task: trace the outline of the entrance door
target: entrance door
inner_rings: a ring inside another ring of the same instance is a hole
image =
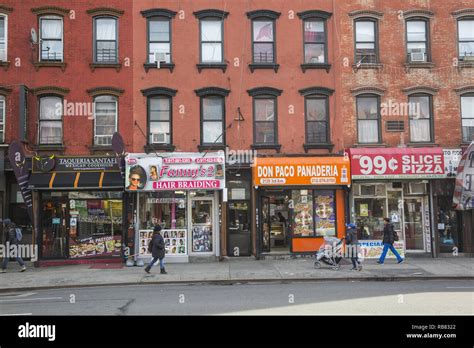
[[[251,239],[250,228],[251,222],[250,201],[244,200],[240,201],[230,201],[228,204],[228,228],[229,232],[228,237],[228,255],[233,256],[251,256]]]
[[[423,224],[423,205],[421,197],[415,197],[411,198],[404,198],[404,218],[406,245],[406,250],[415,250],[424,251]]]
[[[191,201],[191,242],[191,252],[195,254],[214,253],[214,247],[214,207],[212,198],[193,198]]]
[[[270,235],[271,229],[270,202],[270,198],[263,196],[260,203],[261,208],[260,221],[261,221],[260,226],[260,231],[261,239],[262,251],[266,252],[270,252]]]
[[[42,240],[39,244],[42,249],[42,257],[46,259],[59,259],[66,258],[68,249],[66,236],[68,235],[69,225],[69,214],[66,196],[62,196],[58,197],[53,197],[42,199],[41,225],[42,233]]]

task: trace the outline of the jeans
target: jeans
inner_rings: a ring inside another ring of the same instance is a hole
[[[393,244],[385,243],[384,244],[383,251],[381,256],[380,257],[379,261],[380,263],[384,263],[385,258],[389,248],[396,257],[399,262],[403,260],[394,247]]]
[[[150,269],[152,268],[155,263],[159,260],[160,264],[160,269],[164,269],[165,267],[164,262],[164,258],[160,259],[156,258],[152,258],[151,262],[150,263],[147,268]]]
[[[2,264],[2,269],[5,270],[6,270],[8,265],[9,259],[9,257],[5,257]],[[21,257],[17,256],[19,257],[16,257],[16,261],[23,267],[25,264]]]
[[[348,246],[348,250],[350,257],[351,255],[351,260],[353,267],[353,268],[357,268],[358,263],[360,266],[360,262],[358,258],[359,246],[358,244],[351,244]]]

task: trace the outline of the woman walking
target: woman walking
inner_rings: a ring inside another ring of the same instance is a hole
[[[162,227],[158,225],[154,227],[153,236],[147,249],[152,253],[152,259],[149,265],[145,269],[146,272],[149,273],[153,265],[159,260],[160,264],[160,274],[167,274],[164,264],[165,250],[165,243],[163,238],[160,232]]]
[[[396,239],[396,233],[393,226],[390,222],[390,218],[384,218],[383,243],[383,251],[380,258],[377,262],[379,264],[383,264],[387,253],[389,249],[390,249],[397,259],[399,264],[405,261],[399,254],[396,250],[393,245],[394,241],[398,240],[398,236]]]

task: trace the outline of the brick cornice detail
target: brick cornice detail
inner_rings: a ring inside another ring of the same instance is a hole
[[[87,92],[90,96],[94,97],[102,95],[112,95],[118,97],[119,97],[124,94],[124,90],[119,88],[113,87],[95,87],[97,88],[88,89]]]
[[[474,18],[474,8],[465,8],[467,9],[462,9],[455,11],[451,13],[456,19],[461,18],[467,16],[473,16]]]
[[[422,93],[432,95],[436,95],[439,90],[439,88],[427,86],[414,86],[412,87],[404,88],[402,91],[406,94],[408,95]]]
[[[332,13],[320,10],[308,10],[306,11],[297,13],[298,17],[303,20],[316,18],[323,19],[327,19],[331,17],[332,15]]]
[[[422,17],[430,19],[430,18],[434,17],[434,12],[430,10],[424,9],[415,9],[411,10],[408,10],[403,12],[403,15],[405,19],[409,19],[415,17]]]
[[[69,14],[71,9],[67,9],[55,6],[43,6],[45,7],[32,8],[31,10],[34,14],[39,15],[53,15],[64,16]]]
[[[64,96],[66,95],[71,91],[67,88],[65,88],[53,86],[42,86],[44,87],[39,87],[31,89],[32,93],[35,95],[39,96],[49,94],[59,95]]]
[[[311,87],[307,88],[299,90],[299,92],[302,96],[319,95],[317,94],[322,95],[329,96],[333,94],[334,90],[326,87]]]
[[[382,95],[386,92],[385,91],[383,88],[377,87],[358,87],[350,90],[353,96],[358,96],[362,94],[374,94],[380,96],[384,96]]]
[[[246,13],[248,18],[254,20],[252,19],[261,18],[266,18],[270,19],[275,20],[279,18],[281,14],[280,12],[276,12],[271,10],[254,10],[256,11],[251,11]]]
[[[216,95],[224,97],[228,96],[229,92],[231,91],[220,87],[204,87],[206,88],[196,89],[195,91],[196,95],[200,97],[203,97],[211,95]]]
[[[474,93],[474,85],[468,85],[470,86],[465,86],[459,87],[454,89],[457,94],[460,95],[466,94],[469,93]]]
[[[125,12],[125,11],[113,8],[103,7],[98,7],[100,8],[96,8],[87,10],[87,13],[91,16],[112,16],[117,17],[122,16]]]
[[[0,13],[7,14],[12,13],[14,9],[12,7],[8,7],[3,5],[0,5]]]
[[[378,11],[372,10],[356,10],[358,11],[353,11],[348,14],[350,18],[357,19],[365,17],[377,19],[381,19],[383,17],[383,13]]]
[[[229,13],[229,12],[224,11],[216,9],[206,9],[195,12],[193,12],[194,16],[199,19],[208,18],[215,18],[224,19],[228,17]]]
[[[10,88],[0,86],[0,95],[5,96],[9,95],[12,91],[12,89]]]
[[[146,18],[155,17],[165,17],[171,19],[175,17],[177,13],[177,12],[171,10],[160,8],[152,8],[154,9],[150,9],[142,11],[141,12],[142,16]]]
[[[145,89],[141,90],[142,94],[146,97],[154,96],[159,95],[165,95],[170,97],[174,97],[178,91],[173,89],[165,87],[152,87]]]

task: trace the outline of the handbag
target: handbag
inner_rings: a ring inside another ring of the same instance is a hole
[[[399,237],[397,233],[394,229],[392,225],[392,227],[393,237],[394,241],[399,241]]]

